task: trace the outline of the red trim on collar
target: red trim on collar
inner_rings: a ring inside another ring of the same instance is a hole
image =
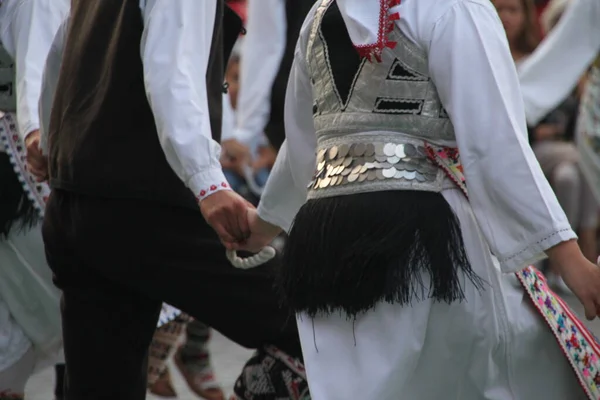
[[[378,38],[376,43],[368,45],[360,45],[355,47],[361,57],[366,58],[371,62],[375,61],[380,62],[382,61],[381,57],[384,49],[388,48],[392,49],[396,47],[397,43],[389,40],[388,36],[393,31],[395,21],[400,19],[399,13],[390,13],[389,10],[393,7],[400,5],[401,0],[380,0],[380,12],[379,19]]]

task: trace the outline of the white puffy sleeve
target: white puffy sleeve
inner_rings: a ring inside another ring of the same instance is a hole
[[[307,187],[315,170],[316,162],[316,149],[317,143],[312,112],[312,92],[309,74],[305,56],[306,42],[306,29],[311,23],[315,13],[311,12],[308,17],[302,30],[300,41],[295,53],[295,58],[290,77],[286,94],[285,113],[285,122],[286,138],[280,150],[259,204],[258,213],[262,219],[289,231],[294,218],[301,206],[305,203],[308,191]]]
[[[476,218],[494,254],[498,257],[503,271],[511,273],[545,257],[544,251],[562,242],[576,238],[527,141],[525,114],[516,70],[509,49],[504,31],[495,9],[488,0],[464,0],[456,3],[434,25],[429,50],[429,68],[443,104],[449,114],[454,127],[466,179],[470,202]]]

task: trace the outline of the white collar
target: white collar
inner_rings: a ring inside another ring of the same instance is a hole
[[[351,40],[361,56],[366,58],[370,61],[381,61],[381,54],[385,48],[395,48],[396,42],[388,41],[388,35],[394,28],[394,22],[400,18],[399,12],[392,12],[392,8],[400,5],[401,0],[335,0],[346,25]]]

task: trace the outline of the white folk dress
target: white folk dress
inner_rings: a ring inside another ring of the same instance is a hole
[[[467,182],[470,201],[458,188],[444,190],[442,194],[460,221],[466,250],[473,270],[490,285],[481,292],[468,283],[465,288],[466,301],[448,305],[427,300],[415,302],[409,308],[383,303],[354,320],[334,315],[313,318],[300,314],[297,318],[312,400],[388,400],[409,399],[504,400],[515,399],[574,400],[587,398],[555,338],[513,273],[544,257],[544,249],[575,237],[527,142],[525,118],[517,77],[501,23],[493,6],[486,0],[403,0],[401,5],[394,8],[402,16],[395,23],[410,40],[427,53],[431,77],[454,126],[457,142],[437,145],[458,147]],[[312,118],[313,104],[306,50],[316,7],[305,22],[297,50],[288,90],[286,117],[287,139],[280,152],[258,210],[263,219],[289,230],[295,215],[307,198],[307,187],[315,170],[316,136]]]

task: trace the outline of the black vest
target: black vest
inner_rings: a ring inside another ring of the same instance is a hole
[[[194,196],[169,166],[159,141],[153,115],[146,96],[140,50],[140,44],[144,26],[138,0],[72,0],[71,18],[65,46],[58,87],[53,104],[49,133],[49,161],[50,183],[53,188],[95,196],[147,200],[198,209]],[[242,28],[240,18],[219,0],[208,69],[206,77],[213,139],[219,140],[221,131],[221,115],[224,69],[231,50]]]
[[[286,0],[286,15],[287,23],[286,46],[283,58],[277,75],[272,88],[271,99],[271,112],[269,122],[265,128],[265,132],[271,144],[278,150],[282,144],[285,138],[284,117],[284,110],[285,96],[290,73],[294,58],[295,49],[300,33],[303,24],[309,12],[315,3],[315,0]]]

